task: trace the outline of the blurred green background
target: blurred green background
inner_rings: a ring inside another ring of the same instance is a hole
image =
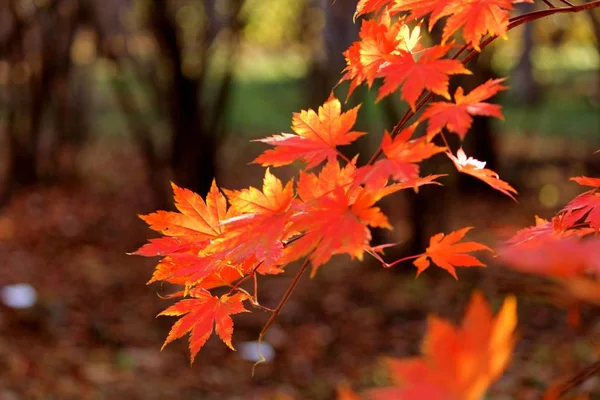
[[[153,295],[165,288],[144,286],[154,262],[128,256],[151,235],[135,215],[171,206],[169,181],[205,194],[214,176],[222,187],[235,189],[259,184],[264,169],[248,163],[265,148],[250,140],[289,131],[292,113],[321,105],[332,91],[344,100],[348,85],[338,83],[345,64],[342,54],[357,38],[360,21],[352,22],[356,0],[5,0],[0,3],[0,288],[22,283],[34,291],[35,300],[17,308],[5,299],[0,311],[0,399],[65,399],[70,398],[331,399],[336,383],[349,380],[356,387],[383,382],[375,360],[380,354],[416,355],[429,311],[457,320],[473,286],[483,287],[489,295],[499,295],[514,289],[502,270],[467,271],[457,283],[433,272],[414,281],[410,265],[393,272],[371,265],[352,264],[345,257],[334,261],[314,279],[302,283],[267,337],[276,357],[251,377],[252,364],[211,340],[190,369],[184,339],[158,352],[172,320],[153,317],[169,304]],[[548,217],[581,190],[567,179],[578,174],[599,174],[600,122],[600,13],[596,11],[550,17],[510,31],[508,41],[498,40],[470,64],[475,76],[451,82],[470,89],[492,77],[507,76],[510,89],[494,99],[503,105],[505,121],[476,120],[465,144],[468,154],[484,161],[521,192],[517,205],[453,171],[445,160],[436,159],[422,167],[425,173],[450,173],[444,188],[425,188],[418,194],[401,195],[381,205],[397,228],[379,239],[401,243],[393,257],[422,252],[430,234],[469,225],[477,226],[482,241],[491,244],[507,233],[533,223],[533,215]],[[564,312],[547,301],[524,300],[520,314],[525,321],[513,368],[491,393],[489,398],[536,398],[554,378],[600,354],[593,311],[587,332],[576,337],[564,325]],[[357,128],[370,133],[349,150],[367,158],[378,146],[383,130],[392,128],[406,109],[396,94],[375,105],[375,90],[358,89],[345,106],[363,103]],[[235,318],[234,343],[255,340],[267,316],[256,313]],[[294,274],[264,280],[262,301],[275,305]],[[541,2],[517,6],[517,14],[546,6]],[[295,167],[275,170],[280,177],[293,177]]]

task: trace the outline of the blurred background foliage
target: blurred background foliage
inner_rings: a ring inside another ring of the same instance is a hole
[[[134,215],[171,206],[169,180],[204,194],[214,176],[223,187],[236,188],[259,184],[262,168],[246,164],[265,148],[249,140],[290,130],[291,113],[321,105],[333,89],[338,98],[346,98],[347,84],[336,86],[345,63],[342,54],[357,37],[360,21],[352,22],[356,0],[27,0],[0,1],[0,256],[0,284],[31,282],[39,292],[41,312],[20,314],[0,308],[0,364],[10,372],[0,379],[0,394],[25,391],[33,398],[41,393],[72,393],[137,394],[134,383],[176,364],[187,393],[201,393],[205,386],[227,390],[232,357],[207,349],[201,372],[219,363],[223,368],[190,385],[198,374],[185,366],[185,343],[166,365],[158,352],[168,322],[153,331],[153,317],[165,304],[155,301],[143,285],[153,263],[124,257],[149,235]],[[388,239],[402,243],[399,253],[420,253],[431,234],[473,224],[483,228],[484,241],[499,232],[530,224],[534,214],[548,216],[578,192],[568,181],[569,176],[600,173],[600,164],[592,152],[600,147],[600,10],[574,15],[556,15],[510,31],[508,41],[498,40],[471,65],[475,75],[459,82],[469,89],[495,76],[507,76],[511,90],[497,96],[504,109],[506,121],[478,119],[464,146],[518,189],[523,214],[508,214],[507,202],[468,178],[458,178],[444,159],[423,165],[423,173],[450,173],[443,189],[424,189],[383,206],[398,227]],[[324,275],[325,307],[314,303],[310,290],[301,293],[282,322],[302,327],[284,336],[281,326],[269,340],[291,348],[282,361],[289,371],[276,378],[269,366],[257,380],[263,388],[291,382],[308,398],[327,398],[333,387],[322,382],[311,388],[310,376],[353,376],[368,351],[371,360],[391,346],[398,355],[417,346],[423,314],[452,305],[454,289],[443,290],[439,301],[414,303],[431,289],[426,278],[393,286],[384,275],[356,274],[356,288],[342,274]],[[374,91],[358,89],[346,106],[363,102],[357,129],[371,133],[350,150],[367,158],[379,142],[383,129],[391,129],[407,107],[394,95],[374,105]],[[354,346],[335,366],[329,362],[321,338],[336,337],[336,329],[351,329],[355,322],[364,332],[351,339],[338,338],[334,350]],[[56,388],[53,363],[71,357],[86,384],[68,382]],[[405,311],[399,318],[394,308],[383,322],[367,299],[373,291],[389,293],[375,301],[389,301]],[[331,309],[349,309],[360,304],[359,310],[332,328]],[[251,384],[246,364],[236,364],[240,393]],[[242,337],[255,338],[262,319],[241,324]],[[275,300],[285,286],[276,279],[266,300]],[[411,331],[401,344],[389,344],[401,327]],[[36,359],[32,349],[40,349],[50,356],[49,364]],[[300,355],[292,345],[300,340],[308,350]],[[282,168],[277,174],[290,177],[295,169]],[[516,12],[531,11],[536,6],[524,4]],[[151,363],[145,370],[130,366]],[[392,294],[404,290],[413,297]],[[144,398],[156,396],[150,387]],[[159,393],[169,393],[167,382]],[[501,225],[495,220],[503,209]],[[115,377],[126,386],[113,385]]]

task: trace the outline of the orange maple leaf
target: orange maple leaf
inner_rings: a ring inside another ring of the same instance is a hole
[[[378,207],[373,205],[388,193],[381,191],[367,191],[361,186],[353,186],[353,163],[342,169],[337,161],[325,165],[319,174],[301,173],[297,191],[301,201],[294,205],[294,210],[289,230],[302,234],[286,248],[285,262],[290,262],[312,252],[311,259],[313,266],[313,276],[319,266],[324,265],[334,254],[347,254],[362,260],[364,249],[368,247],[372,235],[367,226],[387,228],[392,228],[388,220]]]
[[[153,239],[132,254],[150,257],[155,256],[166,256],[157,266],[148,284],[161,280],[190,287],[215,274],[217,278],[223,265],[208,249],[211,243],[221,237],[223,233],[222,221],[235,215],[235,210],[228,209],[226,200],[214,181],[205,202],[200,195],[172,184],[174,192],[176,208],[181,212],[171,212],[161,211],[140,217],[148,223],[152,229],[160,231],[166,236],[161,238]]]
[[[508,89],[500,84],[506,79],[497,79],[488,81],[474,89],[468,94],[464,96],[462,87],[457,88],[454,98],[455,103],[445,102],[432,102],[421,116],[420,121],[429,119],[427,135],[430,140],[445,127],[451,132],[455,133],[463,140],[472,123],[472,115],[485,116],[492,116],[503,119],[500,105],[484,103],[483,101],[495,95],[498,91]]]
[[[490,248],[482,244],[475,242],[466,242],[458,243],[472,227],[466,227],[448,234],[438,233],[430,238],[430,243],[424,254],[417,258],[413,263],[418,270],[417,276],[429,267],[430,263],[429,258],[434,264],[447,271],[457,280],[455,267],[484,267],[485,265],[475,257],[467,254],[471,252],[484,250],[492,252]]]
[[[140,218],[150,225],[151,229],[158,231],[167,236],[184,238],[180,240],[195,241],[209,240],[221,234],[220,221],[227,218],[227,209],[226,200],[213,181],[212,185],[205,202],[201,196],[187,189],[181,188],[172,183],[176,207],[180,212],[174,212],[160,211],[146,215],[141,215]],[[176,246],[177,241],[165,238],[152,241],[151,245],[147,245],[133,254],[149,255],[155,247],[156,253],[151,255],[161,255]]]
[[[182,299],[157,315],[176,316],[182,316],[172,327],[162,347],[190,332],[190,339],[189,344],[192,364],[199,351],[207,341],[214,329],[222,341],[234,351],[231,341],[233,330],[233,322],[230,316],[239,313],[248,312],[243,305],[243,301],[248,300],[248,295],[237,293],[231,296],[225,295],[219,297],[213,296],[206,290],[202,288],[193,288],[188,293],[193,299]]]
[[[472,158],[473,157],[467,157],[461,147],[457,152],[457,157],[447,152],[446,154],[452,161],[459,172],[467,174],[479,179],[486,183],[495,189],[505,194],[516,201],[516,200],[513,194],[517,194],[516,190],[506,182],[500,179],[497,173],[489,169],[484,168],[486,163]]]
[[[404,22],[402,18],[392,21],[388,12],[383,12],[377,19],[363,21],[359,35],[361,40],[354,42],[344,54],[347,66],[344,70],[345,73],[340,81],[351,80],[347,98],[351,96],[356,87],[366,81],[369,89],[372,85],[375,78],[381,76],[381,69],[390,62],[394,54],[411,53],[419,49],[420,25],[411,30]]]
[[[220,258],[235,263],[242,263],[249,260],[260,262],[267,268],[277,264],[279,259],[283,254],[283,241],[287,236],[286,226],[289,219],[289,211],[294,198],[293,181],[289,182],[285,185],[267,169],[263,182],[263,191],[253,187],[247,189],[234,191],[224,189],[232,208],[238,215],[222,222],[225,231],[222,239],[213,241],[208,249],[220,254]]]
[[[507,297],[495,318],[488,304],[480,293],[476,292],[472,297],[461,326],[457,328],[445,320],[434,316],[430,317],[426,336],[423,342],[422,349],[423,356],[419,358],[396,359],[392,358],[386,360],[389,374],[395,386],[370,390],[367,394],[373,399],[380,400],[403,399],[452,400],[474,400],[481,399],[493,381],[499,378],[509,361],[515,341],[514,332],[517,323],[516,300],[513,296]]]
[[[419,175],[419,167],[416,163],[420,162],[446,150],[446,147],[439,147],[425,138],[421,138],[410,140],[418,124],[418,122],[401,131],[393,140],[388,132],[384,133],[381,148],[386,157],[385,159],[378,160],[375,164],[363,166],[356,171],[355,180],[368,186],[376,186],[383,181],[387,181],[390,176],[395,180],[399,182],[405,182],[418,179]]]
[[[295,113],[292,120],[292,128],[295,134],[286,133],[256,140],[276,147],[275,149],[267,150],[252,162],[266,166],[280,166],[287,165],[297,160],[302,160],[307,163],[306,169],[313,168],[325,160],[333,160],[337,158],[338,154],[337,146],[347,145],[366,133],[362,132],[352,131],[360,105],[344,113],[341,112],[341,102],[332,95],[318,110],[318,113],[311,109]]]
[[[453,45],[438,45],[423,50],[414,55],[409,52],[402,52],[390,56],[387,64],[381,67],[380,74],[384,77],[384,82],[378,92],[377,101],[397,90],[402,85],[401,96],[410,106],[414,112],[415,104],[419,97],[426,89],[446,98],[450,98],[448,91],[449,75],[460,74],[472,74],[460,61],[452,59],[442,59]],[[419,56],[415,61],[415,55]]]

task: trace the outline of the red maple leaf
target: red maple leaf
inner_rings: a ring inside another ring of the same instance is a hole
[[[384,79],[384,83],[378,91],[377,101],[397,90],[402,85],[401,96],[415,111],[415,103],[424,90],[429,90],[434,93],[449,99],[448,87],[449,81],[449,75],[471,73],[460,61],[452,59],[442,59],[453,45],[438,45],[423,50],[414,55],[409,52],[402,52],[390,56],[387,64],[381,67],[380,74]],[[419,56],[415,60],[415,55]]]
[[[471,157],[467,157],[461,147],[457,153],[457,157],[456,157],[450,153],[446,153],[448,157],[452,160],[455,166],[459,172],[467,174],[479,179],[486,183],[495,189],[505,194],[515,200],[513,194],[517,194],[517,191],[506,182],[500,179],[497,173],[489,169],[484,168],[485,166],[485,162],[479,161]]]
[[[600,192],[592,189],[591,191],[585,192],[579,195],[572,200],[564,207],[562,211],[568,212],[572,213],[572,219],[574,222],[581,219],[596,231],[600,230]]]
[[[439,147],[425,138],[421,138],[410,140],[418,124],[416,123],[401,131],[393,140],[387,131],[384,133],[381,148],[385,155],[385,159],[378,160],[375,164],[363,166],[356,171],[355,180],[368,186],[376,186],[385,181],[390,177],[399,182],[405,182],[418,179],[419,175],[419,167],[417,163],[429,158],[438,153],[445,151],[446,147]]]
[[[243,303],[249,296],[238,292],[232,296],[224,295],[220,297],[213,296],[206,290],[202,288],[196,288],[187,292],[193,299],[184,299],[176,303],[157,315],[176,316],[182,316],[172,327],[162,347],[163,348],[169,343],[191,332],[189,343],[192,364],[199,351],[207,341],[214,329],[222,341],[234,351],[231,341],[233,330],[233,322],[230,316],[236,314],[249,311],[244,308]]]
[[[508,364],[515,341],[514,332],[517,322],[515,297],[508,297],[495,317],[483,296],[477,291],[472,297],[465,316],[460,327],[456,327],[447,321],[434,316],[429,318],[427,333],[423,341],[422,350],[423,356],[403,359],[390,358],[386,360],[389,375],[393,382],[393,386],[370,390],[366,393],[370,399],[379,400],[407,399],[447,400],[452,399],[473,400],[482,398],[492,382],[497,379]]]
[[[430,238],[430,243],[424,254],[417,258],[413,263],[418,268],[417,276],[429,267],[430,263],[429,259],[439,267],[447,271],[457,280],[455,267],[484,267],[485,265],[475,257],[468,254],[472,252],[481,250],[492,251],[488,246],[475,242],[466,242],[458,243],[472,227],[466,227],[448,234],[438,233]]]
[[[582,176],[578,177],[573,177],[569,179],[573,181],[574,181],[583,186],[588,186],[598,188],[600,188],[600,178],[597,178]]]
[[[536,225],[521,229],[509,239],[506,242],[507,245],[524,245],[531,241],[535,241],[551,237],[564,238],[572,236],[577,236],[582,237],[594,232],[594,230],[586,227],[582,228],[574,229],[573,226],[577,219],[573,217],[572,213],[560,213],[549,221],[535,216]]]
[[[311,109],[295,113],[292,120],[292,128],[295,134],[285,133],[257,140],[275,147],[275,149],[267,150],[252,162],[266,166],[280,166],[287,165],[297,160],[302,160],[307,163],[306,170],[315,167],[326,159],[333,160],[338,156],[337,146],[348,145],[365,133],[351,130],[355,123],[360,105],[344,113],[341,112],[341,103],[333,95],[319,108],[318,113]]]
[[[486,103],[482,101],[495,95],[498,91],[508,89],[500,84],[506,79],[490,80],[474,89],[468,94],[464,96],[462,87],[457,88],[454,98],[455,102],[432,102],[419,119],[422,120],[429,119],[427,134],[428,138],[431,139],[445,127],[451,132],[455,133],[463,140],[472,123],[472,115],[485,116],[492,116],[503,119],[500,105]]]

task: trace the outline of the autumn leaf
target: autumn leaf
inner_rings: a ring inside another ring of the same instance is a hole
[[[430,243],[424,254],[417,258],[413,263],[418,270],[417,276],[429,267],[431,261],[439,267],[447,271],[457,280],[455,267],[484,267],[485,265],[475,257],[467,253],[483,250],[493,252],[490,248],[482,244],[475,242],[466,242],[458,243],[472,227],[466,227],[446,235],[442,233],[438,233],[430,238]]]
[[[596,239],[585,240],[575,237],[568,237],[546,236],[537,240],[528,242],[523,245],[516,245],[504,247],[499,250],[499,260],[511,268],[524,272],[559,278],[567,278],[594,272],[600,274],[600,261],[596,261],[600,250],[600,242]]]
[[[483,102],[485,100],[495,95],[498,91],[508,89],[500,84],[506,79],[490,80],[474,89],[468,94],[464,96],[462,87],[457,88],[454,98],[454,103],[448,102],[432,102],[419,119],[422,121],[429,119],[427,133],[428,139],[432,139],[444,126],[449,131],[455,133],[463,140],[473,121],[471,116],[475,115],[480,116],[492,116],[503,119],[503,117],[500,106]]]
[[[267,150],[252,162],[266,166],[281,166],[290,164],[298,159],[307,162],[306,169],[313,168],[325,160],[335,160],[338,155],[337,146],[350,144],[365,133],[351,130],[355,123],[360,105],[344,113],[341,112],[341,102],[332,95],[323,106],[319,107],[318,113],[311,109],[294,114],[292,121],[292,129],[296,134],[285,133],[257,140],[275,147],[275,149]]]
[[[514,200],[516,200],[513,194],[517,194],[517,191],[506,182],[500,179],[497,173],[489,169],[484,168],[486,163],[472,158],[473,157],[467,157],[461,147],[455,156],[447,152],[446,154],[452,161],[459,172],[467,174],[481,180],[497,190],[505,194]]]
[[[401,96],[410,106],[414,112],[417,100],[424,90],[429,90],[434,93],[449,99],[448,87],[450,75],[459,74],[472,74],[460,61],[452,59],[442,59],[453,45],[438,45],[423,50],[418,53],[418,58],[408,52],[403,52],[389,56],[389,62],[379,70],[385,80],[378,93],[377,101],[395,91],[402,85]]]
[[[149,224],[151,229],[158,231],[167,236],[176,237],[182,237],[188,241],[199,241],[213,238],[221,234],[220,221],[226,218],[227,213],[225,197],[221,193],[213,180],[213,182],[205,203],[201,196],[187,189],[181,188],[172,183],[176,207],[180,213],[161,211],[139,217]],[[164,254],[167,248],[173,246],[176,242],[172,240],[155,240],[156,255]],[[140,255],[151,255],[153,245],[145,245]]]
[[[344,70],[344,75],[340,81],[351,80],[347,96],[349,98],[357,86],[366,81],[370,89],[375,79],[381,76],[381,69],[390,62],[394,54],[404,53],[409,54],[419,49],[420,29],[418,25],[411,30],[402,19],[392,20],[388,12],[383,12],[376,20],[363,20],[359,34],[360,40],[352,44],[344,54],[347,66]]]
[[[499,250],[499,260],[512,269],[523,272],[551,278],[564,287],[562,291],[567,293],[574,299],[600,304],[600,240],[595,237],[583,240],[575,236],[568,237],[546,236],[518,245],[507,246]]]
[[[543,239],[550,237],[564,238],[574,236],[582,237],[595,232],[592,228],[585,227],[579,228],[572,228],[578,218],[567,212],[562,212],[557,215],[550,221],[537,217],[535,218],[536,224],[520,230],[505,242],[508,245],[523,245],[529,242]]]
[[[506,298],[502,307],[495,317],[483,296],[477,291],[472,297],[464,318],[460,327],[456,327],[443,319],[433,316],[429,320],[427,333],[422,346],[423,357],[402,359],[390,358],[386,360],[387,367],[393,386],[369,390],[366,395],[375,400],[410,399],[446,400],[478,400],[482,398],[492,382],[498,379],[508,364],[515,342],[514,331],[517,323],[516,300],[513,296]]]
[[[368,227],[392,228],[386,216],[374,204],[382,198],[387,192],[376,190],[366,190],[361,186],[352,185],[353,179],[353,164],[349,164],[342,169],[337,161],[325,164],[319,174],[301,173],[297,190],[300,201],[294,205],[294,209],[289,230],[302,234],[285,249],[284,263],[290,262],[310,253],[313,266],[313,276],[319,266],[324,265],[334,254],[348,254],[352,257],[362,259],[365,248],[369,248],[371,234]]]
[[[597,231],[600,230],[600,192],[596,190],[590,190],[592,191],[585,192],[579,195],[569,202],[562,210],[563,212],[572,213],[572,219],[574,222],[581,219],[584,223],[588,223],[591,228]]]
[[[583,186],[589,186],[597,188],[600,188],[600,178],[597,178],[582,176],[578,177],[573,177],[569,179],[573,181],[574,181]]]
[[[172,327],[162,347],[190,332],[189,344],[191,355],[192,364],[197,354],[206,342],[214,330],[222,341],[234,351],[231,341],[233,330],[233,322],[230,316],[236,314],[249,311],[244,308],[243,303],[249,296],[239,293],[230,296],[226,295],[219,297],[213,296],[206,290],[202,288],[196,288],[189,291],[190,299],[183,299],[157,315],[182,316]]]
[[[385,155],[385,159],[378,160],[375,164],[363,166],[356,171],[355,178],[357,182],[366,184],[366,186],[378,185],[381,181],[387,181],[390,177],[399,182],[405,182],[418,179],[419,175],[419,168],[418,163],[435,155],[446,150],[446,147],[439,147],[423,138],[410,140],[418,124],[414,124],[403,130],[393,139],[386,131],[380,147]]]
[[[262,191],[253,187],[236,191],[224,190],[229,200],[231,207],[238,215],[222,222],[225,230],[223,237],[211,243],[209,250],[219,254],[221,258],[234,263],[241,263],[253,259],[267,267],[277,264],[279,259],[283,254],[283,241],[286,237],[286,227],[289,217],[288,213],[294,198],[293,181],[289,182],[285,185],[267,169],[265,173]]]
[[[338,187],[330,193],[305,203],[292,218],[292,229],[304,232],[303,236],[294,242],[290,247],[290,251],[294,256],[288,262],[298,258],[312,250],[311,260],[313,265],[313,276],[318,267],[326,263],[334,254],[348,254],[352,257],[362,259],[364,248],[370,243],[371,235],[367,225],[369,221],[361,221],[357,215],[353,212],[351,200],[343,188]],[[365,212],[365,205],[363,204],[359,211]],[[381,224],[381,218],[377,218],[377,222]]]

